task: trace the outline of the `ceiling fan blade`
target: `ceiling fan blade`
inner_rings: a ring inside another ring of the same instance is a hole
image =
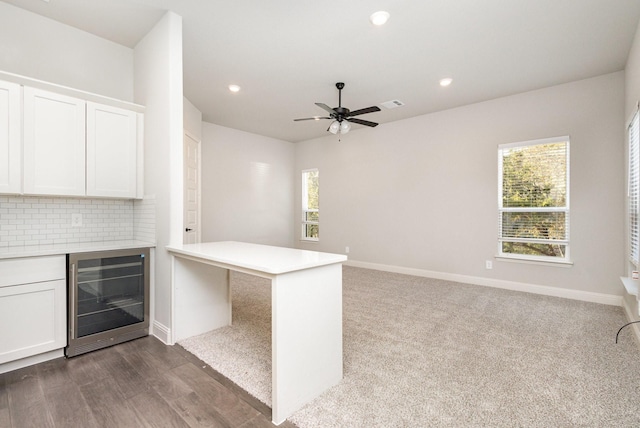
[[[349,117],[355,116],[368,113],[376,112],[382,110],[378,107],[376,106],[372,106],[370,107],[361,109],[349,112]]]
[[[374,127],[378,125],[378,123],[373,122],[359,119],[355,118],[346,118],[347,121],[354,123],[371,127]]]
[[[321,103],[315,103],[315,104],[328,112],[332,114],[335,114],[335,110],[326,105],[327,104]]]
[[[316,117],[302,118],[294,119],[294,121],[298,121],[313,120],[328,119],[332,119],[329,117],[324,117],[314,116]]]

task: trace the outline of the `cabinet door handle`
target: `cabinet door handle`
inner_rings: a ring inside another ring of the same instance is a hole
[[[186,228],[185,231],[188,232],[192,231],[192,229],[190,228]]]

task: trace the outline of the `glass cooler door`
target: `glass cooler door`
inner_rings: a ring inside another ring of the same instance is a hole
[[[144,254],[116,257],[96,258],[77,261],[77,283],[76,337],[79,338],[101,332],[142,322],[145,316],[145,283],[144,279],[145,267],[145,259]]]

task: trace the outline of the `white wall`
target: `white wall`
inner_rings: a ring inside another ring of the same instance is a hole
[[[184,101],[184,130],[190,134],[194,138],[199,141],[202,141],[202,114],[185,96]]]
[[[341,253],[350,246],[350,260],[483,278],[617,295],[621,294],[619,277],[624,271],[623,255],[624,247],[624,155],[624,73],[617,73],[382,125],[374,129],[356,129],[341,138],[329,136],[296,144],[296,176],[301,170],[318,167],[320,172],[320,241],[316,244],[298,242],[300,248]],[[545,265],[496,261],[498,228],[497,145],[501,144],[563,135],[571,136],[571,252],[574,265],[569,268]],[[296,241],[299,235],[300,185],[296,180]],[[485,270],[485,260],[493,260],[493,270]]]
[[[85,32],[2,2],[0,2],[0,70],[130,102],[133,100],[133,50]]]
[[[156,242],[153,299],[152,304],[154,322],[151,333],[165,341],[170,340],[171,310],[171,279],[170,258],[165,248],[169,244],[182,242],[182,158],[183,116],[182,71],[182,18],[172,12],[168,12],[135,48],[135,102],[146,106],[145,115],[145,194],[155,198],[156,212]]]
[[[293,201],[295,188],[293,171],[294,159],[294,144],[287,142],[236,130],[204,122],[202,140],[202,242],[231,240],[290,247],[294,245],[292,230],[293,218]]]

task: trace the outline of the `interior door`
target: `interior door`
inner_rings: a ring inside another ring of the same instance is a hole
[[[183,243],[188,244],[200,242],[200,229],[199,225],[200,219],[199,211],[200,191],[199,157],[200,149],[200,142],[185,132],[184,137],[184,193],[184,220]]]

